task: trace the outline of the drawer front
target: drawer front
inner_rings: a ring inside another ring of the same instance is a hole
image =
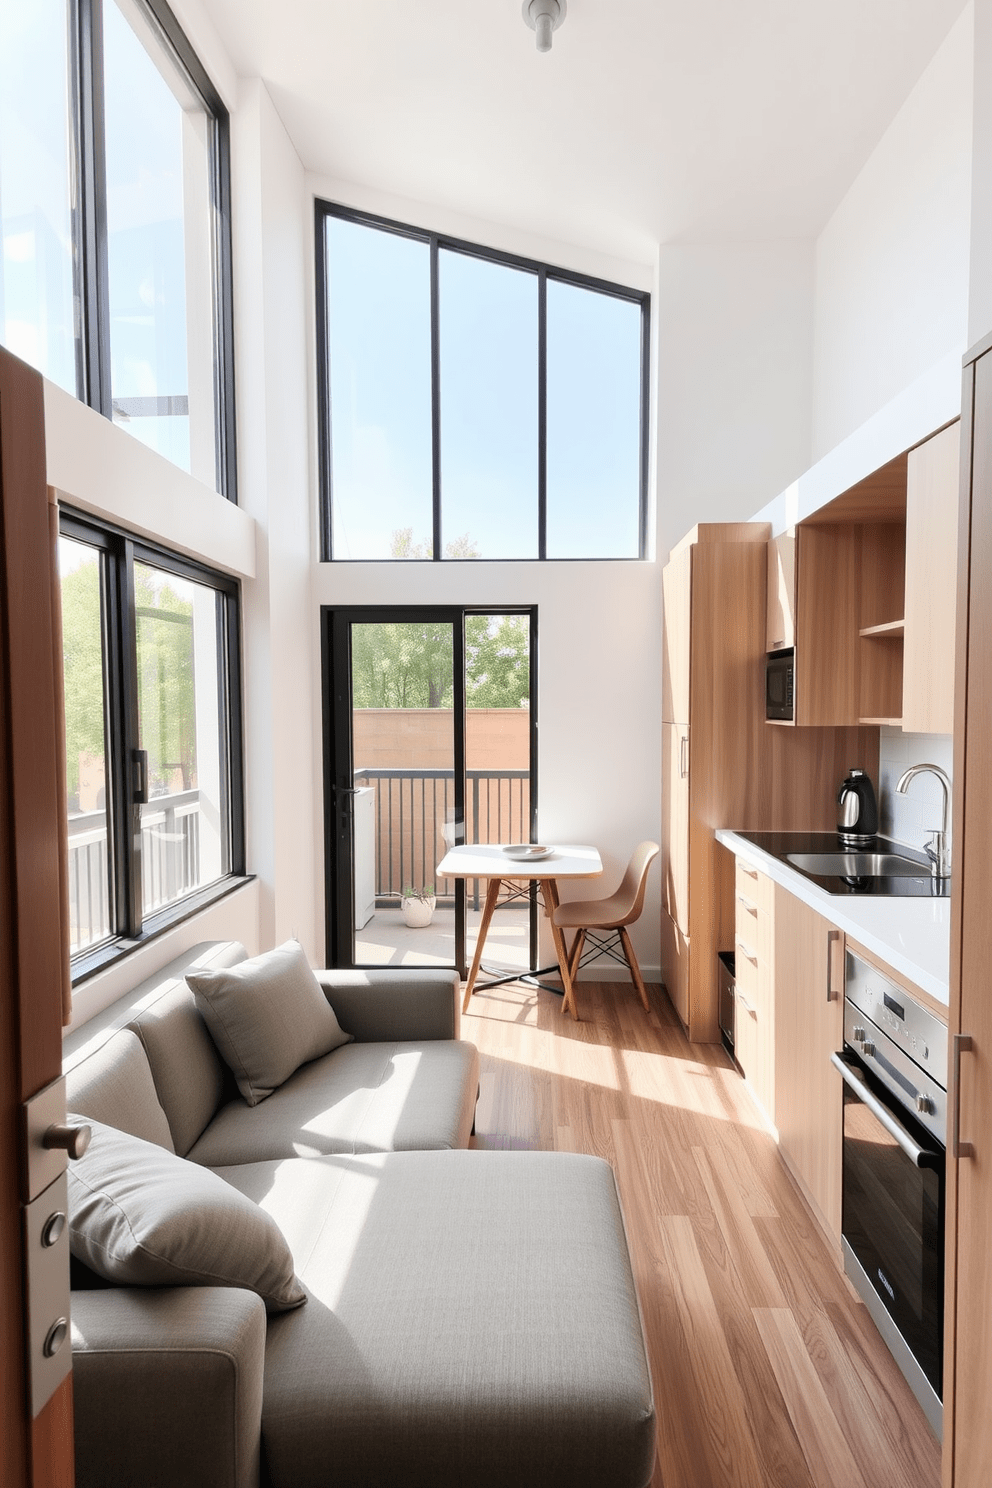
[[[756,908],[770,913],[773,905],[774,883],[771,879],[738,858],[736,862],[736,893],[739,907],[741,899]]]

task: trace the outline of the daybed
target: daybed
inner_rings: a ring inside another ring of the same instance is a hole
[[[311,1488],[415,1488],[420,1485],[642,1488],[652,1477],[654,1410],[636,1294],[612,1170],[596,1158],[536,1152],[467,1151],[478,1087],[478,1054],[458,1038],[458,982],[453,974],[410,971],[316,973],[342,1031],[354,1040],[304,1065],[254,1106],[238,1091],[183,976],[238,966],[244,948],[225,942],[198,947],[66,1040],[68,1108],[94,1125],[91,1151],[70,1169],[74,1254],[97,1262],[124,1237],[139,1281],[183,1282],[189,1274],[156,1251],[163,1227],[180,1247],[200,1244],[216,1194],[233,1237],[188,1285],[112,1285],[75,1260],[72,1328],[78,1488]],[[107,1183],[112,1227],[88,1234],[88,1195]],[[248,1266],[260,1226],[269,1247],[246,1286],[233,1284],[228,1271]],[[158,1204],[154,1225],[141,1231],[132,1208]],[[179,1219],[157,1195],[180,1182]]]

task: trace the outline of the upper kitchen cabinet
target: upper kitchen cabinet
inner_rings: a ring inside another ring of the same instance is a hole
[[[953,668],[947,661],[954,653],[959,427],[957,422],[880,469],[805,520],[796,530],[793,600],[795,608],[795,724],[809,726],[896,725],[913,732],[952,732]],[[768,590],[768,649],[774,649],[772,631],[787,630],[786,605]],[[769,548],[769,584],[776,571],[780,589],[788,595],[788,565],[774,543]]]
[[[902,727],[908,732],[952,734],[953,711],[960,451],[960,422],[956,422],[908,453]]]

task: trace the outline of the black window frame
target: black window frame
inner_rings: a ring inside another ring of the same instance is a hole
[[[73,987],[247,882],[243,729],[240,584],[239,580],[71,507],[60,506],[59,535],[91,546],[102,554],[101,609],[106,684],[105,713],[108,854],[112,865],[110,889],[115,928],[109,939],[80,951],[70,960]],[[213,589],[221,598],[217,622],[221,774],[229,866],[224,876],[149,914],[143,914],[138,751],[137,643],[134,566],[137,561]]]
[[[104,116],[103,6],[115,0],[67,0],[69,16],[68,63],[76,181],[73,204],[74,294],[77,319],[76,342],[76,395],[110,420],[113,415],[111,382],[108,233]],[[219,494],[237,503],[232,260],[230,126],[229,113],[166,0],[135,0],[203,107],[208,121],[208,136],[213,286],[214,401],[216,482]]]
[[[439,251],[444,249],[537,275],[538,284],[538,556],[530,559],[476,559],[472,562],[642,562],[648,557],[648,503],[650,411],[650,293],[538,261],[317,198],[315,202],[317,400],[321,562],[460,562],[443,556],[441,537]],[[430,559],[345,559],[333,554],[333,525],[329,334],[326,235],[327,221],[335,218],[427,244],[430,252],[432,472],[432,555]],[[639,451],[638,553],[630,558],[552,557],[547,556],[547,284],[549,280],[583,288],[638,305],[641,311]]]

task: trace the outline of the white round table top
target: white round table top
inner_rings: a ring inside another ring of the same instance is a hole
[[[438,877],[486,877],[540,879],[591,878],[602,874],[603,867],[598,849],[583,845],[549,845],[552,849],[548,855],[538,858],[522,859],[506,855],[503,844],[459,844],[448,849],[436,870]]]

